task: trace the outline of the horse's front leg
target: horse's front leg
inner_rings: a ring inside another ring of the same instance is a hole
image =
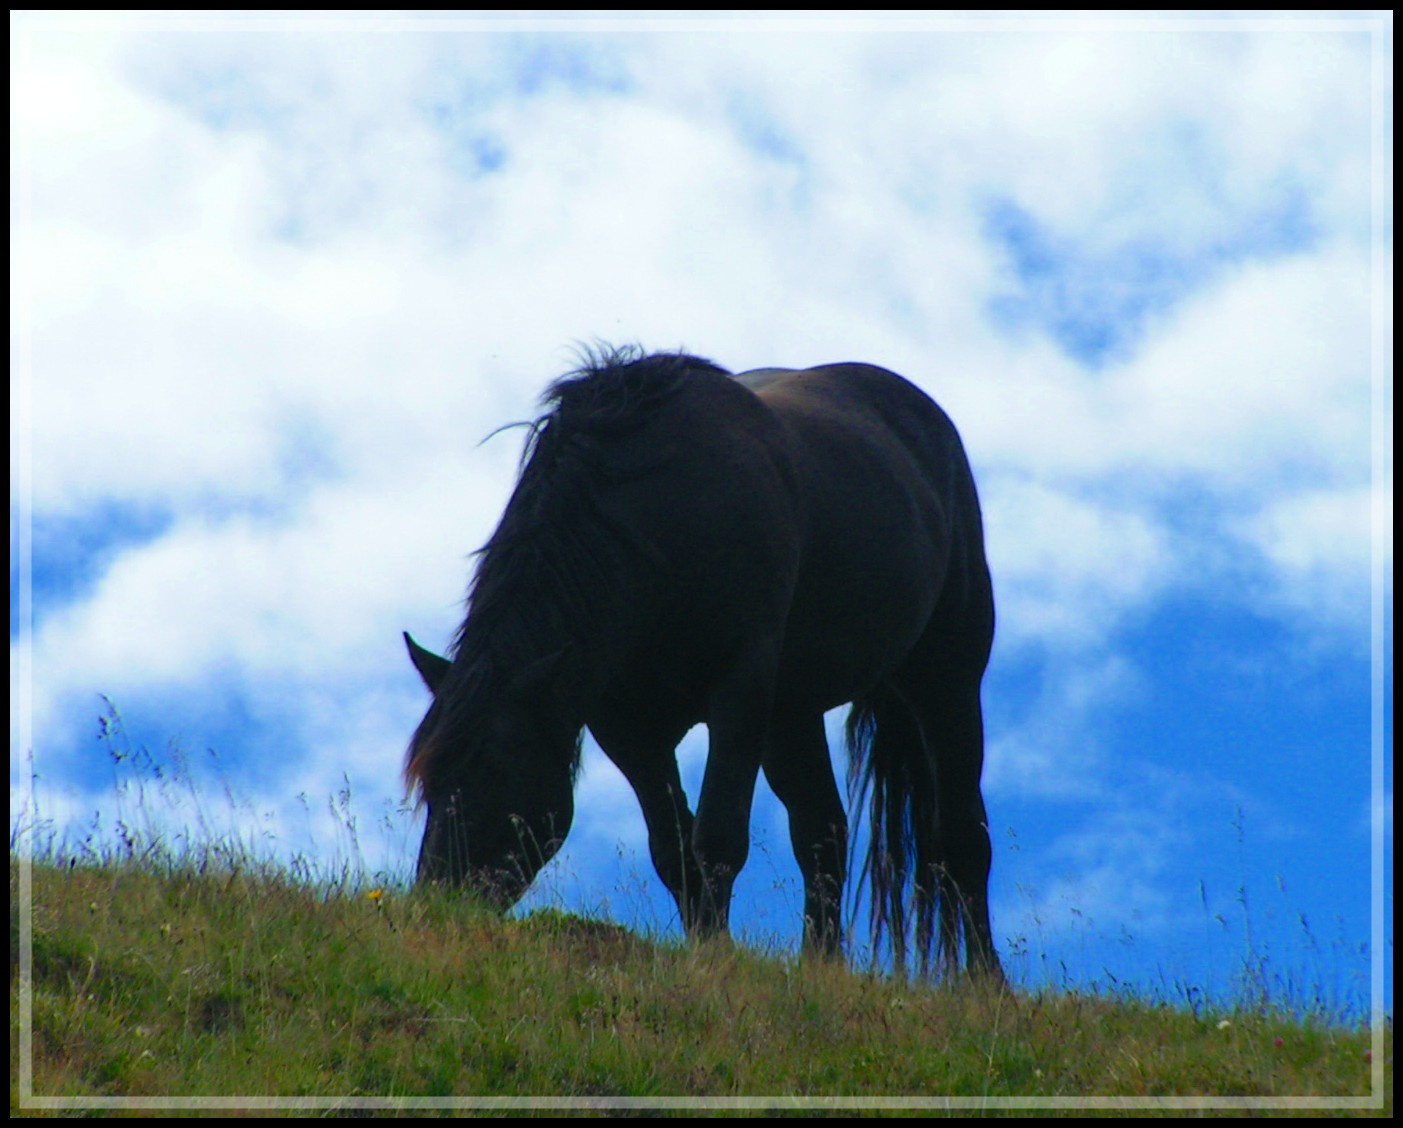
[[[602,748],[627,779],[639,802],[648,831],[650,855],[657,873],[676,903],[685,929],[690,933],[700,928],[704,882],[692,845],[694,819],[681,784],[675,754],[675,743],[664,739],[641,740],[597,723],[591,725],[591,730]]]
[[[698,931],[704,935],[727,932],[733,884],[748,857],[750,814],[772,706],[777,647],[757,646],[735,662],[713,692],[708,711],[709,751],[692,839],[704,882]]]

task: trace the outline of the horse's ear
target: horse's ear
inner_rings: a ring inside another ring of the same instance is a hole
[[[412,662],[427,687],[436,695],[438,690],[451,667],[450,661],[424,648],[415,642],[407,631],[403,636]]]

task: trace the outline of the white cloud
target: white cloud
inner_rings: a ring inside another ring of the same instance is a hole
[[[71,604],[44,607],[35,639],[35,724],[49,742],[69,732],[80,695],[248,692],[286,736],[288,754],[261,796],[292,829],[291,795],[325,795],[345,771],[397,795],[399,756],[423,702],[398,648],[404,626],[438,647],[458,623],[470,562],[505,503],[519,441],[511,434],[474,446],[494,426],[524,417],[576,338],[687,346],[734,367],[863,359],[891,365],[934,393],[960,425],[979,472],[999,602],[999,647],[1050,649],[1076,658],[1026,726],[990,748],[990,788],[1043,797],[1071,779],[1089,796],[1096,710],[1135,695],[1136,671],[1108,648],[1121,625],[1243,542],[1295,598],[1324,610],[1358,556],[1357,505],[1368,473],[1367,230],[1367,56],[1327,36],[1064,35],[654,36],[610,39],[600,69],[628,81],[586,97],[567,81],[535,87],[507,37],[320,35],[45,35],[19,69],[16,102],[31,141],[33,223],[12,233],[32,293],[34,506],[41,515],[85,515],[103,502],[165,504],[174,512],[163,535],[127,549]],[[1145,244],[1199,270],[1173,304],[1145,316],[1129,354],[1092,372],[1036,327],[1020,340],[1001,335],[988,306],[1015,279],[983,224],[992,199],[1009,198],[1088,262]],[[579,849],[620,834],[642,847],[636,801],[616,773],[590,770],[580,784]],[[1298,194],[1306,212],[1291,248],[1240,249],[1246,230]],[[1146,893],[1079,858],[1090,884],[1068,898],[1088,912]],[[1193,530],[1174,519],[1184,494],[1210,502]],[[689,785],[698,777],[705,743],[694,737],[681,750]],[[493,170],[471,169],[473,143],[499,147]]]
[[[1127,611],[1141,606],[1169,581],[1172,561],[1163,533],[1149,520],[1135,511],[1082,500],[1074,494],[1033,482],[997,477],[985,481],[982,493],[987,529],[988,554],[996,583],[1001,638],[1014,647],[1032,641],[1073,648],[1103,642]]]
[[[1146,691],[1143,677],[1128,658],[1091,649],[1074,655],[1061,655],[1057,664],[1044,672],[1042,683],[1028,713],[1013,724],[1006,723],[989,729],[983,780],[984,793],[996,803],[1003,797],[1085,801],[1101,801],[1114,794],[1118,769],[1108,766],[1104,719],[1112,710],[1130,710]],[[1001,644],[996,641],[995,662],[1000,661]]]
[[[238,683],[309,687],[364,676],[400,655],[399,631],[411,627],[437,645],[458,625],[470,567],[466,555],[486,539],[500,501],[500,457],[483,455],[484,467],[469,460],[384,487],[360,485],[324,489],[290,515],[182,523],[158,539],[122,553],[88,597],[41,618],[35,630],[35,725],[38,732],[57,722],[71,696],[102,692],[122,698],[143,688],[190,690],[235,671]]]
[[[1368,486],[1330,490],[1309,490],[1279,498],[1243,525],[1239,534],[1265,556],[1278,580],[1274,596],[1296,613],[1305,612],[1315,623],[1345,628],[1351,636],[1367,642],[1371,610],[1371,515],[1376,499]],[[1383,551],[1391,559],[1391,539]],[[1381,499],[1382,503],[1391,506],[1391,499]]]
[[[1310,573],[1319,571],[1362,572],[1367,568],[1373,495],[1370,489],[1355,488],[1346,490],[1314,490],[1284,498],[1248,525],[1246,535],[1279,566],[1295,573]]]
[[[1188,483],[1222,497],[1246,499],[1306,473],[1328,483],[1366,481],[1369,471],[1369,267],[1367,253],[1339,244],[1312,254],[1238,267],[1158,319],[1143,347],[1128,361],[1094,374],[1042,349],[1024,349],[970,394],[965,415],[977,422],[980,454],[989,462],[1082,481],[1136,474],[1151,491],[1157,484]]]
[[[1128,467],[1155,466],[1166,472],[1200,476],[1212,489],[1271,489],[1282,477],[1306,474],[1328,482],[1359,481],[1368,475],[1370,385],[1367,257],[1356,249],[1336,245],[1319,253],[1268,264],[1254,264],[1234,272],[1223,285],[1196,297],[1129,367],[1113,392],[1117,424],[1105,433],[1115,461]]]

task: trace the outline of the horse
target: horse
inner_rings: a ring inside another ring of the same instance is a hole
[[[433,700],[409,743],[404,778],[428,811],[416,880],[467,887],[504,912],[519,900],[569,831],[585,727],[633,788],[646,822],[651,858],[690,936],[727,934],[733,882],[748,857],[751,805],[760,770],[787,810],[792,847],[804,882],[804,953],[841,957],[843,891],[848,875],[848,822],[824,735],[824,712],[848,702],[849,791],[856,812],[866,805],[870,840],[857,887],[870,886],[874,951],[885,933],[900,970],[912,939],[923,976],[933,964],[958,972],[961,938],[967,970],[1003,980],[987,909],[991,846],[980,786],[983,756],[981,685],[993,642],[994,606],[975,480],[955,426],[926,394],[894,372],[860,362],[732,373],[699,356],[624,348],[585,352],[581,367],[550,384],[529,431],[517,482],[498,526],[482,550],[450,659],[404,640]],[[695,815],[681,784],[674,749],[698,722],[708,728],[708,755]]]

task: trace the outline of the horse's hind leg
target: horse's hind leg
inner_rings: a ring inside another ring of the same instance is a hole
[[[841,953],[841,901],[846,869],[847,823],[843,802],[833,774],[821,713],[807,713],[799,717],[773,718],[763,762],[766,779],[788,811],[791,843],[804,880],[805,896],[804,950],[833,956]]]
[[[993,944],[988,901],[988,887],[992,856],[987,814],[980,787],[984,742],[979,683],[983,665],[960,668],[949,662],[933,662],[914,679],[909,670],[903,679],[909,702],[920,719],[927,749],[935,765],[941,871],[923,878],[935,882],[939,893],[940,948],[951,963],[958,961],[959,924],[962,920],[967,967],[1002,979],[1000,963]]]

